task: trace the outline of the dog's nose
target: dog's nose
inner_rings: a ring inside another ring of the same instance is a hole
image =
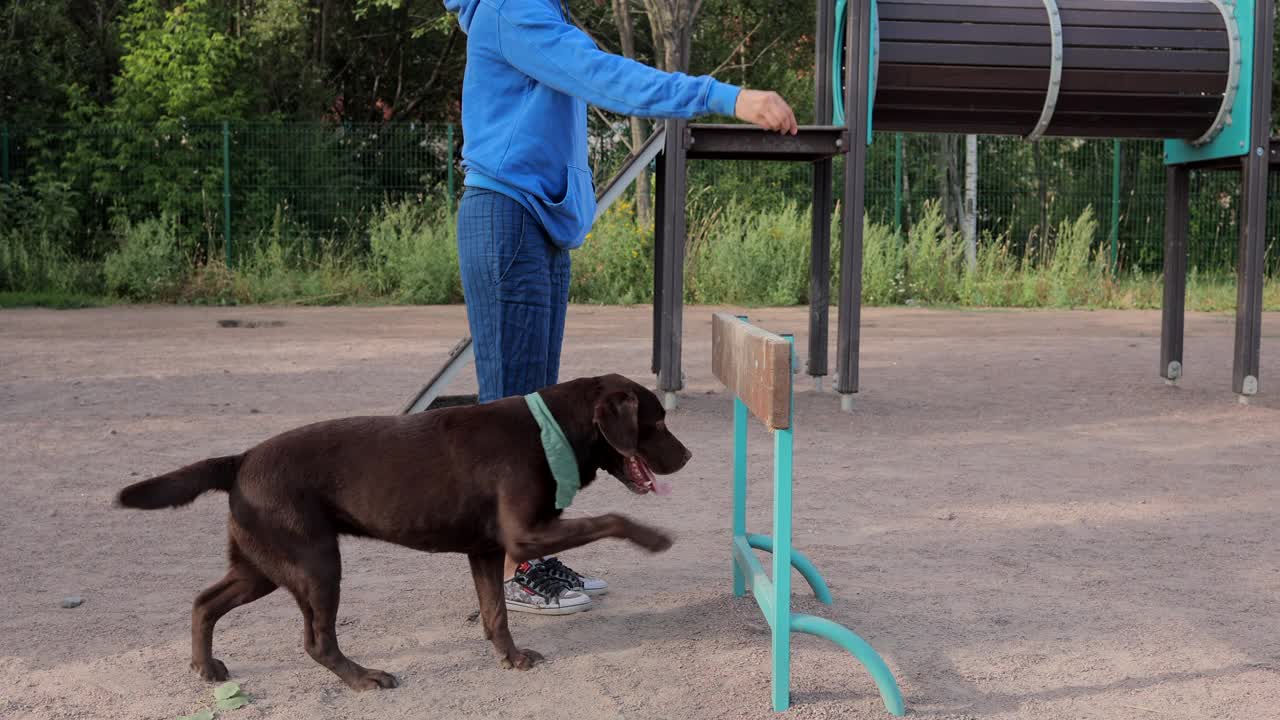
[[[687,463],[691,459],[692,455],[690,451],[686,448],[684,451],[683,463]]]

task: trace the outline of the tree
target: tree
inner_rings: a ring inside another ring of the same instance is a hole
[[[210,0],[188,0],[169,9],[159,0],[134,0],[122,24],[121,33],[125,49],[111,107],[112,120],[131,123],[153,123],[167,121],[210,122],[240,118],[248,108],[248,90],[235,80],[241,61],[242,41],[226,33],[229,15]]]
[[[619,37],[622,54],[627,58],[636,59],[635,32],[628,0],[612,0],[613,13]],[[648,227],[652,221],[650,178],[646,171],[638,177],[636,188],[636,222],[642,227]],[[637,152],[645,140],[645,123],[640,117],[630,116],[629,121],[631,140],[630,146],[632,152]]]
[[[124,0],[10,0],[0,12],[0,120],[23,125],[57,123],[69,108],[68,90],[76,84],[91,97],[102,103],[109,98],[119,59],[118,19],[124,8]]]
[[[949,228],[959,228],[963,202],[961,194],[962,183],[958,162],[959,150],[958,135],[939,135],[938,140],[938,191],[945,222]]]
[[[650,21],[659,68],[670,72],[687,71],[689,67],[692,32],[696,17],[702,5],[703,0],[644,0],[644,5]]]

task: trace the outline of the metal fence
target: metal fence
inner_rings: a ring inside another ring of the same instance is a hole
[[[172,124],[160,127],[0,126],[0,181],[31,189],[54,180],[67,188],[88,239],[120,216],[136,220],[166,212],[180,216],[184,226],[200,233],[207,247],[234,262],[236,252],[270,232],[359,244],[370,217],[387,203],[408,200],[452,207],[461,190],[460,131],[453,125],[274,123],[235,122],[211,124]],[[1164,173],[1159,142],[1055,139],[1032,144],[1013,138],[982,137],[979,143],[978,224],[982,236],[1007,238],[1018,250],[1042,238],[1046,230],[1092,206],[1100,223],[1099,243],[1114,247],[1120,267],[1158,272],[1162,256]],[[940,136],[877,135],[868,159],[867,208],[872,221],[909,226],[928,203],[946,192],[947,152],[963,152],[963,142],[945,143]],[[810,201],[810,166],[741,162],[697,162],[690,164],[690,191],[695,208],[734,201],[755,209]],[[1235,266],[1238,196],[1235,173],[1194,173],[1190,265],[1206,272],[1224,272]],[[620,131],[594,133],[590,145],[592,170],[601,182],[616,170],[628,151]],[[1268,229],[1268,263],[1275,264],[1280,217],[1279,188],[1273,181]],[[837,159],[837,198],[842,176]],[[951,166],[964,170],[961,156]]]

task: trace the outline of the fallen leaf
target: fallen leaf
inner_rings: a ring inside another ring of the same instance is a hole
[[[219,700],[217,704],[218,709],[222,711],[229,711],[238,709],[249,704],[249,699],[243,696],[235,696],[225,699]]]

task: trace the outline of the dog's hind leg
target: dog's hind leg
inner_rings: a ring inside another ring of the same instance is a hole
[[[397,679],[384,671],[366,668],[351,660],[342,653],[336,637],[336,617],[340,596],[341,562],[337,537],[315,538],[311,544],[294,547],[295,553],[289,560],[290,566],[284,583],[294,596],[304,616],[304,648],[313,659],[336,674],[350,687],[357,690],[397,687]]]
[[[503,667],[526,670],[544,658],[533,650],[516,648],[509,631],[505,600],[502,592],[504,552],[499,550],[486,553],[473,553],[468,556],[480,606],[480,615],[486,639],[491,640]]]
[[[228,674],[225,664],[212,656],[212,641],[214,626],[221,617],[236,607],[252,602],[272,592],[278,586],[265,576],[244,557],[235,541],[231,540],[229,544],[230,568],[222,579],[199,594],[194,602],[192,610],[192,652],[191,667],[203,679],[213,681],[227,680]]]

